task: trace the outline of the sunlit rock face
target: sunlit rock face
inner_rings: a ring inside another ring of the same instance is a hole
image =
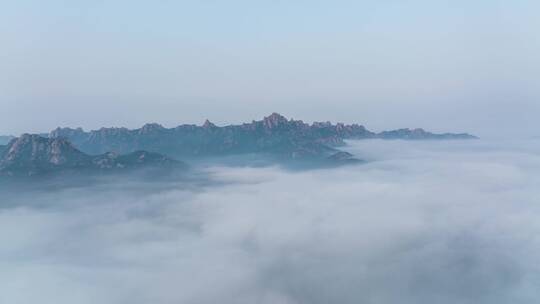
[[[0,149],[0,175],[17,176],[31,176],[61,171],[74,170],[81,172],[86,171],[137,168],[147,166],[174,166],[181,163],[175,161],[160,154],[143,151],[137,151],[124,155],[118,155],[115,153],[107,153],[96,156],[92,156],[84,153],[77,149],[66,138],[45,138],[38,135],[25,134],[18,138],[14,139],[6,146]]]
[[[46,171],[62,168],[82,168],[86,166],[90,163],[91,157],[76,149],[67,139],[59,138],[44,138],[38,135],[33,135],[25,134],[18,138],[11,141],[4,150],[0,163],[0,171],[12,175],[22,173],[25,175],[34,175]]]

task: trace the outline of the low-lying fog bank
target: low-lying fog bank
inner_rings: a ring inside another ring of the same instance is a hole
[[[323,170],[292,171],[274,167],[210,167],[205,169],[209,177],[205,183],[176,181],[165,184],[115,181],[92,186],[20,193],[4,197],[0,209],[0,303],[106,303],[270,303],[415,303],[538,303],[540,297],[540,141],[504,142],[469,141],[419,142],[367,140],[351,143],[346,149],[368,163]]]

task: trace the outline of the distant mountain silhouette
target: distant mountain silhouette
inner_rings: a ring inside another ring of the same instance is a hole
[[[242,124],[219,127],[207,120],[202,126],[190,125],[183,125],[173,128],[166,128],[158,124],[146,124],[142,128],[132,130],[124,128],[107,128],[86,132],[80,128],[76,129],[68,128],[57,128],[49,134],[49,138],[67,138],[78,148],[82,151],[89,154],[100,154],[109,151],[120,153],[127,153],[139,150],[146,150],[181,157],[188,157],[217,156],[247,153],[266,153],[292,158],[325,158],[339,152],[335,147],[343,145],[345,139],[366,139],[371,138],[416,140],[431,139],[470,139],[476,137],[466,134],[435,134],[419,129],[405,129],[375,133],[358,124],[346,125],[341,123],[319,122],[308,124],[300,120],[290,120],[279,114],[274,113],[260,120]]]
[[[401,129],[389,131],[384,131],[377,134],[377,137],[383,139],[392,139],[415,140],[442,140],[465,139],[476,139],[477,137],[464,133],[457,134],[453,133],[433,134],[435,133],[428,132],[420,128],[414,129]]]

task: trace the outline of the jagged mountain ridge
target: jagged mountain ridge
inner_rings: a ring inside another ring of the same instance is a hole
[[[406,139],[467,139],[475,137],[467,134],[435,134],[419,129],[405,129],[375,133],[358,124],[346,125],[341,123],[319,122],[308,124],[300,120],[287,119],[276,112],[260,120],[242,124],[219,127],[207,120],[203,125],[183,125],[173,128],[167,128],[155,123],[147,124],[140,128],[132,130],[125,128],[102,128],[98,130],[87,132],[80,128],[57,128],[48,135],[52,138],[67,138],[78,148],[88,154],[100,154],[110,150],[119,153],[127,153],[137,150],[145,150],[183,157],[191,157],[264,152],[283,155],[294,158],[311,156],[315,157],[328,156],[340,152],[332,147],[343,145],[345,139],[363,139],[372,138],[393,139],[397,138]]]
[[[95,156],[88,155],[75,148],[66,138],[46,138],[36,135],[24,134],[21,137],[14,139],[0,151],[0,175],[15,176],[30,176],[48,173],[71,170],[76,171],[107,171],[107,172],[157,166],[170,167],[181,165],[181,163],[159,154],[143,151],[137,151],[123,155],[119,155],[115,153],[106,153]]]
[[[416,140],[441,140],[464,139],[476,139],[477,137],[470,135],[466,133],[458,133],[460,134],[452,133],[448,133],[436,134],[426,131],[420,127],[415,129],[400,129],[389,131],[383,131],[377,134],[376,138],[387,139],[393,139]]]

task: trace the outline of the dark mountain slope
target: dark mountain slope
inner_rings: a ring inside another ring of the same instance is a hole
[[[26,134],[18,138],[12,140],[0,153],[0,175],[15,176],[31,176],[44,174],[48,173],[70,171],[83,172],[105,172],[122,171],[133,169],[156,167],[169,168],[182,165],[183,164],[159,154],[142,151],[138,151],[123,155],[118,155],[114,153],[107,153],[96,156],[91,156],[80,151],[73,146],[67,139],[61,138],[45,138],[38,135],[32,135]]]

